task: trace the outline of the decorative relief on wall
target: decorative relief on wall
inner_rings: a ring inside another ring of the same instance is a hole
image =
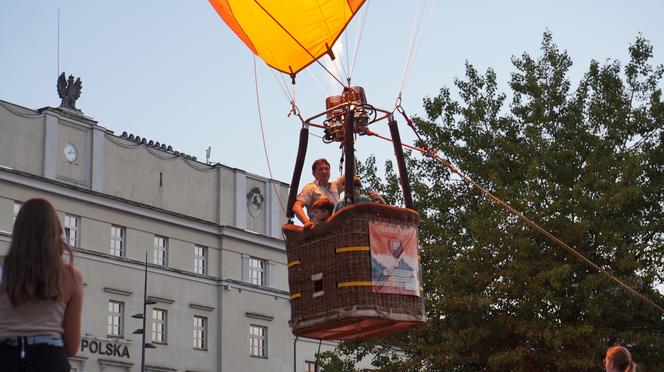
[[[265,199],[261,192],[260,187],[253,187],[247,195],[247,205],[248,211],[250,216],[255,219],[259,218],[264,207],[264,201]]]

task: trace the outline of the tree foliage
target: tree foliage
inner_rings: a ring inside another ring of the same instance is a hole
[[[629,48],[630,60],[624,67],[617,61],[593,62],[575,88],[568,79],[572,59],[555,45],[549,32],[544,34],[538,59],[526,53],[512,59],[516,71],[511,75],[509,96],[499,91],[496,74],[489,68],[483,75],[467,62],[465,78],[455,80],[456,92],[443,87],[437,96],[423,99],[427,118],[416,118],[416,125],[426,143],[452,161],[465,174],[538,223],[585,256],[661,306],[664,298],[655,288],[664,280],[664,106],[660,87],[664,67],[651,65],[653,47],[640,35]],[[427,324],[419,329],[369,341],[340,344],[333,359],[358,360],[373,353],[375,366],[383,371],[572,370],[599,370],[607,345],[621,343],[629,347],[641,371],[664,370],[664,316],[556,246],[447,171],[438,161],[410,155],[408,164],[416,207],[422,218],[420,232]],[[373,157],[360,168],[365,178],[392,203],[400,203],[398,179],[389,161],[384,179],[379,179]],[[327,371],[347,369],[338,364]]]

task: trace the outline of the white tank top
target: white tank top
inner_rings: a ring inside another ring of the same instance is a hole
[[[63,322],[66,305],[59,302],[42,300],[25,303],[17,307],[12,306],[4,290],[0,290],[0,337],[9,336],[50,335],[63,335]]]
[[[42,335],[63,335],[63,323],[66,306],[66,302],[49,300],[35,300],[24,303],[16,307],[12,306],[11,302],[0,282],[0,337],[15,336]],[[66,285],[70,282],[74,283],[71,269],[67,268],[64,272],[63,285],[62,291],[63,297],[68,299],[71,294],[71,285]]]

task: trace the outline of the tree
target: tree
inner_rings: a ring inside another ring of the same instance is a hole
[[[512,59],[516,70],[510,78],[511,97],[499,92],[495,71],[479,72],[467,62],[465,78],[455,80],[458,99],[445,87],[436,97],[423,99],[427,117],[414,120],[425,142],[446,156],[467,175],[621,280],[662,306],[664,298],[656,288],[664,280],[664,106],[660,87],[664,67],[650,65],[654,49],[640,34],[629,50],[631,59],[624,69],[618,61],[592,62],[575,90],[567,77],[573,60],[553,43],[550,32],[544,35],[539,59],[526,53]],[[447,171],[438,161],[410,155],[408,161],[416,208],[421,216],[420,237],[427,323],[419,329],[365,342],[342,343],[336,351],[337,358],[357,360],[371,352],[375,355],[374,364],[383,371],[572,370],[599,370],[607,345],[623,342],[631,351],[641,370],[664,370],[664,317],[653,307],[633,297],[605,277],[556,246]],[[389,162],[384,182],[377,177],[375,159],[370,158],[361,169],[366,179],[391,202],[398,201],[398,181]],[[393,350],[400,350],[402,357],[394,357]]]

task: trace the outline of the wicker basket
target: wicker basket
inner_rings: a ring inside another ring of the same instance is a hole
[[[358,203],[340,210],[327,222],[318,224],[306,231],[296,225],[284,225],[283,230],[286,237],[291,305],[291,326],[295,335],[320,339],[341,339],[348,340],[361,339],[409,328],[422,324],[426,320],[422,296],[376,293],[372,290],[371,281],[371,259],[369,229],[369,221],[386,222],[407,227],[417,227],[420,217],[415,211],[372,203]]]

